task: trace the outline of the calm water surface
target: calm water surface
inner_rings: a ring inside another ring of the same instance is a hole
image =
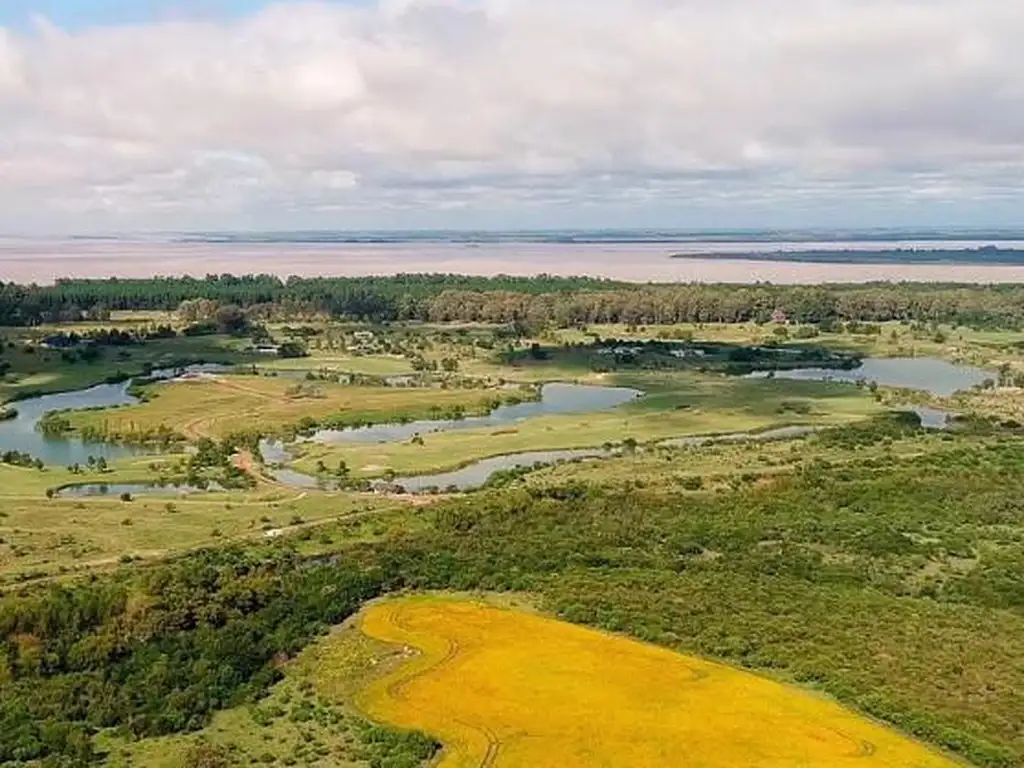
[[[505,426],[518,423],[530,418],[543,415],[590,412],[610,409],[642,397],[643,392],[628,388],[589,386],[559,383],[544,385],[539,401],[500,406],[486,416],[469,417],[459,420],[421,420],[403,424],[390,424],[345,430],[326,430],[318,432],[312,439],[325,444],[402,442],[418,435],[456,430]]]
[[[941,359],[929,358],[867,358],[857,369],[845,370],[814,368],[803,368],[775,371],[774,377],[795,380],[833,381],[853,383],[874,381],[883,386],[921,390],[936,396],[946,397],[981,384],[987,379],[993,378],[992,374],[980,368],[953,364]],[[764,371],[749,375],[753,378],[763,378],[770,374]]]
[[[17,411],[17,418],[0,422],[0,452],[19,451],[41,459],[47,465],[65,466],[86,463],[89,456],[108,460],[149,453],[145,447],[107,443],[85,442],[77,437],[47,436],[37,430],[37,423],[49,411],[115,407],[134,404],[139,401],[127,392],[130,381],[113,384],[103,384],[80,390],[48,395],[17,401],[7,404]],[[224,366],[205,364],[176,369],[160,369],[152,372],[150,378],[169,380],[181,375],[213,372],[223,370]]]
[[[271,273],[283,277],[392,275],[398,273],[440,273],[531,276],[542,273],[565,276],[587,275],[628,281],[701,282],[812,284],[832,282],[912,281],[981,283],[1024,282],[1024,267],[971,264],[820,264],[742,259],[743,252],[766,249],[764,242],[692,242],[684,249],[679,242],[390,242],[386,243],[240,242],[172,242],[156,239],[64,240],[0,239],[0,273],[13,282],[51,282],[60,277],[151,277],[155,275],[204,275],[210,273]],[[885,241],[772,241],[771,251],[835,248],[875,249],[954,246],[963,249],[992,244],[991,240],[945,242],[908,239]],[[718,255],[714,258],[670,259],[671,255],[682,250]],[[1021,241],[999,242],[1002,247],[1024,247]]]
[[[400,486],[409,493],[421,493],[434,488],[445,490],[453,487],[461,491],[473,490],[481,487],[496,473],[500,471],[555,464],[565,461],[594,458],[606,458],[620,454],[619,450],[589,449],[546,451],[527,452],[494,457],[482,460],[457,470],[429,475],[401,477],[386,485]]]
[[[139,483],[86,483],[75,485],[66,486],[57,490],[57,497],[74,499],[104,497],[119,497],[124,493],[129,493],[133,496],[178,496],[223,490],[214,484],[206,489],[186,485],[182,486]]]
[[[85,464],[89,455],[108,460],[145,453],[142,448],[108,443],[87,443],[78,438],[70,437],[49,437],[36,430],[37,425],[42,416],[49,411],[120,406],[134,403],[137,399],[127,394],[128,382],[116,384],[104,384],[78,391],[42,396],[8,404],[17,410],[17,418],[0,423],[0,452],[13,451],[26,452],[40,459],[47,465],[67,466],[76,463]]]

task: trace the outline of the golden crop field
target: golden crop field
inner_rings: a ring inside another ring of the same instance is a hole
[[[426,731],[445,744],[442,768],[571,766],[725,768],[756,766],[763,768],[870,766],[889,768],[950,768],[958,763],[812,693],[722,665],[528,613],[440,598],[411,598],[372,605],[361,617],[361,630],[373,638],[419,649],[409,662],[365,687],[356,702],[370,716],[396,726]]]

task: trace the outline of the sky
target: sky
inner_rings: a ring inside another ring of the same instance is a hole
[[[416,228],[1024,226],[1024,4],[1013,0],[355,0],[327,2],[224,0],[0,0],[0,233]]]

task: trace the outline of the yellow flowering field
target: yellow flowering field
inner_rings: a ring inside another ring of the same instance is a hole
[[[420,597],[382,602],[367,609],[361,617],[361,630],[372,638],[408,647],[408,661],[363,689],[356,699],[360,708],[379,721],[432,734],[445,744],[441,768],[515,767],[702,768],[870,768],[952,768],[956,762],[817,695],[723,665],[536,615],[462,600]]]

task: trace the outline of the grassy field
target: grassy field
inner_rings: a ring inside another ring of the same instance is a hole
[[[853,387],[826,383],[777,380],[751,380],[680,373],[666,374],[608,374],[595,380],[608,385],[635,387],[649,393],[643,398],[618,409],[581,414],[564,414],[539,417],[501,429],[475,429],[424,435],[422,445],[409,442],[353,446],[303,444],[298,467],[311,472],[319,460],[332,467],[343,459],[357,474],[378,475],[388,468],[400,474],[419,473],[455,467],[489,456],[536,450],[580,448],[620,442],[629,437],[641,442],[695,434],[715,434],[768,428],[781,425],[845,423],[881,412],[881,407],[865,393]]]
[[[374,355],[360,356],[318,351],[314,349],[310,353],[310,357],[286,359],[270,359],[260,364],[260,368],[281,371],[311,371],[327,373],[352,373],[373,376],[398,376],[414,373],[413,369],[409,361],[403,357],[388,355]]]
[[[610,459],[564,463],[532,472],[523,479],[527,485],[536,488],[555,488],[573,484],[600,486],[605,489],[642,490],[673,495],[729,489],[746,482],[764,483],[818,460],[835,465],[874,458],[897,459],[916,456],[940,449],[948,443],[949,435],[937,432],[927,432],[883,443],[861,446],[852,451],[848,446],[824,444],[813,437],[756,443],[721,444],[685,447],[650,446],[633,454]]]
[[[384,499],[354,494],[328,494],[262,486],[252,491],[237,491],[179,496],[137,496],[128,503],[115,498],[45,499],[45,489],[73,483],[123,483],[152,481],[154,476],[147,467],[156,457],[117,461],[107,473],[72,474],[65,469],[49,468],[43,471],[0,465],[0,581],[32,576],[55,575],[114,565],[125,557],[152,559],[197,547],[248,538],[263,539],[266,530],[297,530],[339,520],[351,522],[337,538],[357,540],[388,532],[395,520],[411,521],[407,506]]]
[[[943,399],[939,404],[952,411],[962,413],[970,413],[992,417],[1002,420],[1011,420],[1024,424],[1024,389],[1017,387],[1002,387],[997,389],[960,393],[953,397]]]
[[[838,706],[827,699],[736,669],[538,616],[479,604],[418,597],[376,604],[364,612],[360,627],[372,638],[420,650],[420,654],[366,687],[356,699],[369,715],[393,725],[435,733],[446,746],[440,767],[622,765],[657,768],[675,764],[686,754],[686,765],[716,768],[720,766],[875,765],[891,768],[945,768],[958,764]]]
[[[113,409],[75,413],[69,416],[74,427],[97,430],[102,435],[125,437],[152,431],[165,426],[189,438],[221,437],[234,432],[257,430],[264,433],[275,433],[297,425],[304,419],[319,421],[329,417],[347,423],[396,421],[401,417],[426,418],[437,410],[461,407],[470,412],[485,412],[502,393],[495,390],[463,389],[356,387],[328,382],[306,382],[285,378],[248,376],[225,376],[150,386],[147,390],[152,399],[146,403]]]
[[[10,364],[10,371],[0,379],[0,402],[25,396],[84,388],[105,381],[108,377],[141,373],[146,366],[160,367],[183,361],[194,362],[243,363],[254,359],[243,351],[247,341],[224,336],[164,339],[147,341],[144,345],[105,349],[102,358],[92,363],[80,361],[69,364],[62,359],[60,352],[35,346],[17,343],[5,350],[0,359]],[[25,329],[17,329],[16,335],[7,335],[8,339],[22,338]],[[58,326],[53,330],[78,330],[77,326]],[[6,334],[0,329],[0,339]]]

